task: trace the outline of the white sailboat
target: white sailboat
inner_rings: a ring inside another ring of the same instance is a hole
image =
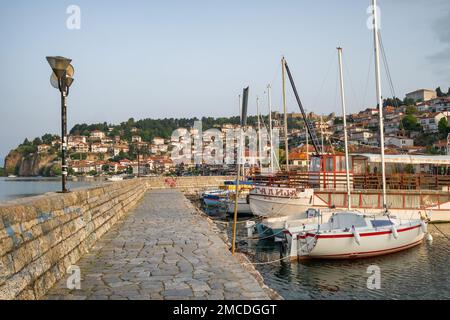
[[[314,190],[309,188],[292,188],[284,186],[262,186],[257,186],[250,192],[249,201],[251,210],[255,216],[259,216],[265,218],[273,218],[277,219],[284,216],[301,215],[305,215],[306,210],[312,206],[313,202]],[[289,159],[288,154],[289,150],[288,146],[287,123],[286,94],[285,76],[286,70],[286,62],[284,56],[281,61],[282,71],[282,85],[283,101],[284,123],[284,136],[286,159],[286,172],[289,172]],[[269,127],[271,138],[272,138],[271,104],[270,85],[267,87],[269,108]],[[271,150],[271,164],[274,160],[273,150]],[[270,169],[274,172],[273,165]]]
[[[376,82],[377,101],[379,105],[379,111],[380,143],[382,163],[383,195],[383,206],[385,211],[383,216],[367,215],[351,211],[351,200],[347,141],[345,105],[345,95],[343,82],[342,61],[342,49],[338,47],[341,87],[341,97],[343,113],[346,156],[347,195],[348,211],[333,214],[327,223],[320,223],[315,226],[309,225],[287,228],[285,231],[288,242],[290,257],[294,259],[314,258],[319,259],[337,259],[360,258],[387,254],[404,250],[420,244],[427,231],[427,221],[421,219],[404,221],[391,218],[387,207],[386,196],[385,166],[384,157],[384,134],[383,123],[379,55],[379,48],[377,12],[376,0],[373,0],[374,34]]]

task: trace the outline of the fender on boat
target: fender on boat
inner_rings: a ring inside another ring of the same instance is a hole
[[[360,235],[359,233],[353,225],[352,228],[352,234],[353,232],[355,242],[359,245],[360,245]]]
[[[396,240],[398,237],[398,233],[397,229],[393,224],[391,230],[394,237]]]
[[[426,222],[422,220],[421,223],[421,230],[423,233],[427,233],[427,224]]]

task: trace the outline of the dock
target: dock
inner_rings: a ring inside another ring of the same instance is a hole
[[[214,223],[198,213],[192,205],[180,191],[175,189],[148,190],[136,207],[125,217],[110,228],[76,264],[81,270],[81,289],[67,289],[67,275],[61,278],[42,298],[47,299],[80,299],[84,300],[129,299],[135,300],[164,299],[190,300],[195,299],[270,299],[269,294],[237,257],[231,255],[228,247],[215,228]]]

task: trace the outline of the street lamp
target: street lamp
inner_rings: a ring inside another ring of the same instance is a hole
[[[74,80],[73,78],[74,70],[73,66],[70,64],[72,60],[61,56],[48,56],[46,58],[53,71],[50,80],[52,86],[60,91],[61,95],[61,127],[62,133],[61,137],[62,147],[62,192],[64,193],[68,192],[66,185],[68,170],[66,163],[67,139],[67,108],[66,99],[69,93],[69,89]]]

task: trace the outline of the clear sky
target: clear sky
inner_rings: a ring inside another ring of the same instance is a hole
[[[264,91],[267,84],[272,83],[274,110],[280,110],[281,101],[280,58],[284,54],[294,75],[305,109],[319,113],[340,112],[337,87],[337,44],[344,48],[347,97],[350,113],[375,104],[372,33],[366,26],[370,0],[257,0],[223,0],[111,1],[12,0],[0,2],[0,158],[26,137],[33,138],[47,132],[60,134],[59,95],[49,84],[50,69],[45,59],[46,55],[62,55],[72,58],[75,69],[75,79],[68,102],[69,129],[76,123],[110,122],[117,123],[128,119],[205,116],[228,116],[238,114],[237,96],[245,85],[250,85],[250,113],[255,113],[256,94],[260,96],[261,108],[267,109]],[[402,98],[406,92],[419,88],[434,88],[442,86],[446,92],[450,82],[450,0],[380,0],[382,35],[396,92]],[[81,8],[81,30],[70,30],[66,27],[67,7],[73,4]],[[288,111],[298,111],[289,87]],[[392,95],[384,80],[383,96]]]

